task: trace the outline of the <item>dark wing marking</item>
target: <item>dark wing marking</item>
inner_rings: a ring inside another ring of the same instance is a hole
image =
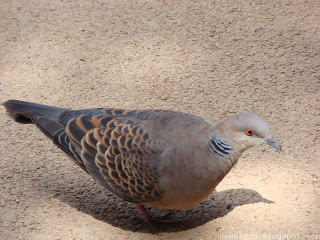
[[[71,157],[74,162],[91,175],[99,182],[112,192],[125,200],[139,203],[155,201],[160,199],[162,193],[158,185],[159,180],[158,167],[161,154],[166,147],[166,143],[158,140],[152,139],[149,132],[143,127],[145,123],[154,112],[159,112],[159,110],[139,111],[108,108],[98,108],[73,111],[66,111],[61,114],[58,120],[54,120],[40,113],[33,112],[31,118],[41,131],[51,138],[55,144]]]
[[[80,145],[76,143],[71,144],[71,140],[70,139],[67,135],[65,130],[65,126],[58,122],[49,118],[41,113],[35,111],[35,112],[32,113],[30,117],[33,123],[48,137],[61,149],[69,156],[82,168],[86,171],[82,160],[81,157],[75,149],[81,149]]]
[[[161,199],[161,192],[158,186],[159,177],[157,168],[159,159],[162,152],[166,145],[164,142],[151,139],[149,134],[143,127],[143,121],[133,117],[136,112],[116,109],[107,109],[104,115],[97,115],[81,116],[68,121],[65,131],[61,132],[58,138],[59,143],[65,146],[68,142],[70,151],[78,164],[109,190],[125,200],[139,203],[155,201]],[[65,138],[65,133],[70,140]]]

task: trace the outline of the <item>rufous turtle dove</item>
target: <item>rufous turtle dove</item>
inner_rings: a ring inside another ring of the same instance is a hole
[[[152,220],[144,206],[166,209],[182,209],[191,208],[198,204],[211,194],[216,187],[236,163],[243,152],[247,149],[261,143],[266,143],[279,150],[282,148],[270,135],[268,125],[264,119],[255,113],[241,113],[230,116],[216,126],[204,119],[190,114],[178,112],[161,110],[129,110],[110,108],[98,108],[79,110],[74,110],[15,100],[10,100],[2,104],[6,109],[6,115],[13,121],[26,124],[33,123],[78,165],[112,193],[125,200],[136,204],[148,222]]]

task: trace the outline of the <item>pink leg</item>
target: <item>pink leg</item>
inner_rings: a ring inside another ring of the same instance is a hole
[[[173,218],[172,220],[171,217],[172,213],[168,213],[167,215],[159,217],[152,217],[148,212],[145,207],[141,204],[139,204],[135,203],[136,206],[140,211],[143,215],[146,222],[150,225],[153,223],[151,222],[167,222],[165,223],[175,222]]]
[[[140,211],[143,215],[145,220],[146,220],[146,222],[150,224],[152,222],[152,218],[146,209],[142,204],[139,204],[135,203],[136,206]]]

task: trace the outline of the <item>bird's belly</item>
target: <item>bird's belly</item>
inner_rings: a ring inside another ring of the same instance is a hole
[[[155,207],[155,208],[172,210],[187,209],[191,208],[199,204],[211,194],[215,188],[215,186],[213,186],[213,187],[201,193],[201,195],[198,191],[197,194],[192,194],[192,192],[189,194],[177,194],[173,193],[169,194],[164,194],[162,198],[158,201],[147,203],[143,203],[143,205],[150,207]]]

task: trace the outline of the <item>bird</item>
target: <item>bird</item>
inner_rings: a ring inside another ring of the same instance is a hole
[[[42,133],[52,140],[54,144],[64,152],[81,168],[113,194],[126,201],[134,203],[141,212],[146,222],[150,223],[155,219],[147,212],[146,207],[174,210],[191,208],[199,204],[211,194],[236,163],[244,151],[256,145],[265,143],[279,150],[282,148],[271,136],[267,122],[256,113],[244,113],[232,114],[216,125],[201,117],[186,113],[166,110],[129,110],[117,108],[98,108],[75,110],[16,100],[9,100],[3,103],[6,110],[6,116],[17,123],[26,124],[35,124]]]

